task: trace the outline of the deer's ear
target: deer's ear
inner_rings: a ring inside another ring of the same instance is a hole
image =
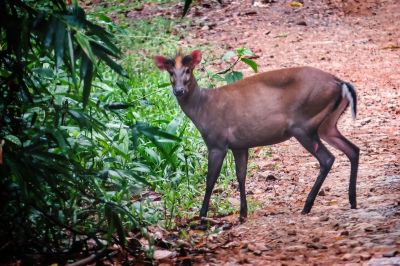
[[[191,65],[192,63],[192,67],[194,67],[200,63],[202,58],[202,54],[201,51],[197,50],[196,50],[191,53],[192,60]]]
[[[167,68],[167,61],[166,63],[167,59],[165,57],[157,55],[157,56],[154,57],[154,60],[157,67],[161,70],[166,70]]]

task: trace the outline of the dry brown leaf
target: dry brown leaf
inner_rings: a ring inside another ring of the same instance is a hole
[[[172,257],[174,254],[175,253],[168,250],[155,250],[153,255],[153,259],[157,260],[161,260]]]

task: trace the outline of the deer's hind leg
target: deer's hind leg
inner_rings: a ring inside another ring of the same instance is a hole
[[[351,165],[350,177],[349,186],[349,200],[351,208],[354,209],[357,207],[356,196],[356,186],[357,176],[359,161],[359,157],[360,149],[341,134],[337,128],[337,123],[341,115],[347,107],[348,103],[346,100],[343,100],[335,111],[327,117],[318,129],[318,133],[323,140],[337,149],[343,152],[347,156],[350,161]]]
[[[316,131],[308,132],[304,130],[298,128],[292,132],[293,136],[299,141],[301,145],[317,159],[320,165],[320,171],[318,176],[307,198],[303,209],[301,214],[306,214],[310,212],[313,205],[316,197],[322,185],[334,162],[335,158],[329,151],[321,141]]]

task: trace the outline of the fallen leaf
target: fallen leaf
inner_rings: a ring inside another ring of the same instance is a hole
[[[400,49],[400,46],[395,44],[389,44],[384,47],[382,48],[384,49],[388,49],[392,50],[396,49]]]
[[[168,250],[155,250],[153,255],[153,259],[158,260],[162,260],[173,256],[174,254],[174,253]]]
[[[303,5],[303,3],[297,1],[293,1],[289,3],[290,6],[295,7],[302,7]]]

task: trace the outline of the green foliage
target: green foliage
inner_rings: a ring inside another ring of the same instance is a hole
[[[182,113],[169,89],[168,75],[163,75],[153,66],[152,57],[157,53],[174,53],[181,33],[173,35],[174,22],[163,18],[129,22],[122,19],[117,27],[103,12],[115,11],[100,9],[87,13],[75,4],[66,6],[62,0],[18,1],[7,0],[0,2],[2,13],[0,27],[0,78],[0,137],[5,143],[2,149],[3,161],[0,165],[0,224],[0,253],[10,256],[29,253],[54,253],[67,255],[94,242],[96,250],[116,242],[130,251],[125,238],[131,231],[145,233],[145,225],[157,223],[172,228],[176,218],[189,218],[197,214],[202,200],[206,170],[206,148],[197,130]],[[232,156],[228,156],[228,161],[222,169],[220,186],[227,190],[230,181],[234,179]],[[246,63],[255,70],[257,65],[248,59],[250,52],[245,48],[236,50],[230,58]],[[232,212],[225,195],[214,199],[218,214]],[[227,80],[226,75],[234,75],[234,63],[219,79]],[[154,193],[160,200],[147,197],[147,193]],[[110,9],[116,10],[115,5],[110,5]],[[122,48],[123,60],[118,47]]]
[[[243,73],[239,71],[234,70],[235,66],[240,62],[242,62],[251,67],[254,72],[258,72],[258,67],[256,62],[251,59],[254,55],[250,49],[246,48],[238,48],[234,51],[230,50],[223,55],[222,60],[226,62],[234,60],[227,69],[217,73],[211,76],[217,79],[222,79],[227,83],[233,83],[239,80],[243,79]],[[222,77],[219,75],[223,75],[223,79]]]
[[[146,116],[137,112],[134,108],[140,94],[140,88],[132,89],[125,71],[115,60],[120,54],[112,34],[87,19],[85,11],[76,5],[65,6],[64,1],[10,1],[0,1],[1,12],[1,41],[0,60],[1,66],[0,139],[5,141],[1,151],[3,161],[0,165],[1,180],[0,231],[0,252],[7,255],[32,253],[71,252],[78,245],[84,246],[93,239],[99,249],[106,243],[116,242],[124,246],[127,229],[139,230],[147,224],[154,223],[158,213],[148,208],[148,203],[141,201],[140,194],[144,186],[153,187],[158,173],[151,169],[157,162],[153,160],[159,157],[159,163],[165,167],[177,168],[177,157],[167,158],[183,140],[175,135],[178,125],[160,121],[154,124],[166,125],[164,129],[142,122]],[[113,26],[108,18],[99,14],[100,23],[115,31],[120,30]],[[114,102],[116,94],[119,99],[132,99],[119,105]],[[152,108],[144,98],[140,105]],[[126,113],[121,113],[121,107],[126,108]],[[156,80],[146,80],[155,84]],[[137,200],[131,200],[136,194]],[[126,115],[125,122],[121,117]],[[141,79],[136,77],[134,82]]]
[[[239,80],[243,79],[243,73],[238,71],[230,71],[224,75],[224,78],[227,83],[233,83]]]

